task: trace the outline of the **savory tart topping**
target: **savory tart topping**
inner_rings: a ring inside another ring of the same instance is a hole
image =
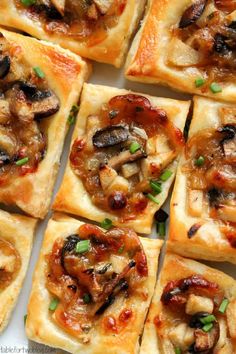
[[[225,307],[229,303],[228,299],[223,299],[223,293],[217,284],[209,281],[199,275],[192,275],[190,277],[170,282],[166,284],[161,297],[161,301],[165,312],[162,312],[162,325],[161,327],[155,318],[155,323],[158,329],[159,334],[168,337],[170,344],[175,352],[183,354],[192,353],[202,353],[206,354],[215,353],[224,345],[227,339],[221,343],[221,324],[226,321],[224,317]],[[225,336],[228,336],[226,331]]]
[[[0,291],[4,290],[4,289],[10,285],[17,275],[21,265],[21,260],[20,256],[18,252],[14,246],[10,241],[0,238]]]
[[[189,141],[186,147],[186,154],[187,162],[182,168],[187,177],[188,195],[188,211],[192,216],[199,217],[209,216],[219,222],[221,230],[226,236],[234,248],[236,237],[236,145],[236,125],[231,123],[219,126],[217,129],[206,129],[194,135]],[[194,224],[187,235],[192,238],[202,224],[200,223],[198,228],[198,224]]]
[[[44,23],[44,27],[47,32],[61,34],[77,38],[81,40],[89,40],[89,44],[98,43],[106,38],[108,30],[117,25],[118,19],[125,9],[127,0],[82,0],[78,1],[70,0],[39,0],[35,1],[29,0],[15,0],[18,9],[28,14],[29,17],[38,18]]]
[[[31,68],[28,62],[25,61],[21,52],[21,48],[9,42],[0,34],[0,185],[8,184],[12,178],[35,172],[39,163],[43,158],[47,149],[46,137],[41,124],[41,119],[50,116],[58,111],[60,106],[59,100],[54,93],[49,89],[43,73],[39,67]]]
[[[141,243],[134,231],[128,229],[112,228],[105,233],[95,225],[84,224],[79,228],[77,233],[64,239],[56,239],[52,251],[48,256],[47,287],[52,295],[52,299],[48,309],[53,312],[53,319],[68,332],[87,342],[89,341],[89,333],[94,326],[102,326],[111,331],[118,333],[132,318],[132,310],[128,307],[132,296],[144,296],[145,290],[141,287],[148,274],[147,260]],[[115,301],[117,306],[111,314],[110,307]],[[101,319],[102,314],[106,315]]]
[[[82,181],[94,204],[102,209],[117,215],[123,220],[133,220],[138,213],[144,212],[148,203],[147,199],[159,204],[157,195],[162,192],[162,185],[173,175],[172,166],[173,162],[184,145],[183,133],[170,122],[165,111],[161,109],[153,107],[148,99],[142,96],[131,94],[114,97],[105,105],[97,115],[88,116],[85,135],[74,141],[70,156],[71,165],[75,173]]]
[[[190,6],[185,9],[179,22],[173,30],[173,38],[171,42],[168,57],[169,64],[181,69],[184,67],[195,67],[202,73],[195,78],[195,86],[205,92],[208,90],[215,94],[222,92],[225,81],[230,80],[234,81],[236,66],[236,46],[235,35],[236,31],[235,20],[235,15],[236,5],[234,0],[223,1],[205,0],[194,0]]]

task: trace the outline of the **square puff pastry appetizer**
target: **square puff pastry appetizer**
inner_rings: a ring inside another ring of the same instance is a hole
[[[168,247],[176,253],[190,257],[208,260],[236,262],[236,182],[235,160],[236,156],[236,105],[230,104],[225,104],[205,98],[194,97],[194,112],[185,153],[181,158],[171,201],[170,227]]]
[[[93,0],[89,1],[85,0],[42,0],[32,1],[25,5],[22,0],[1,0],[0,5],[0,24],[14,28],[30,34],[34,37],[51,41],[84,57],[110,64],[120,67],[127,51],[130,39],[137,26],[143,12],[146,0]]]
[[[137,353],[139,348],[139,337],[142,331],[145,318],[154,290],[156,280],[158,257],[163,241],[139,238],[132,229],[112,228],[106,231],[92,224],[86,224],[62,214],[55,214],[49,222],[38,262],[34,274],[32,290],[28,307],[28,315],[26,325],[26,332],[29,339],[73,353],[94,354],[101,354],[106,352],[108,347],[110,353]]]
[[[107,218],[113,221],[115,225],[131,227],[136,231],[142,233],[150,233],[154,214],[159,209],[166,199],[175,175],[178,157],[184,145],[183,131],[190,103],[166,98],[158,98],[134,93],[125,90],[110,87],[85,84],[82,93],[80,109],[72,141],[70,156],[62,184],[53,205],[54,210],[67,212],[100,222]]]
[[[58,168],[64,140],[68,127],[68,116],[72,116],[77,109],[75,105],[78,101],[83,82],[88,76],[90,68],[80,57],[55,45],[27,37],[0,29],[0,47],[1,51],[0,62],[0,202],[17,206],[27,213],[35,217],[43,218],[47,212]]]
[[[203,95],[232,102],[236,101],[236,86],[234,78],[236,74],[235,57],[235,29],[236,9],[234,0],[162,0],[158,1],[149,0],[148,9],[146,16],[141,28],[136,36],[129,53],[126,68],[126,75],[130,80],[151,83],[160,83],[181,91]]]
[[[234,354],[236,351],[236,281],[232,278],[222,272],[206,266],[198,262],[169,253],[167,253],[157,286],[155,290],[153,298],[145,325],[141,346],[140,354],[145,354],[149,353],[156,354],[184,354],[191,353]]]
[[[12,312],[22,287],[22,286],[26,273],[28,267],[37,220],[27,217],[6,212],[0,210],[0,287],[0,333],[4,330],[8,323]]]

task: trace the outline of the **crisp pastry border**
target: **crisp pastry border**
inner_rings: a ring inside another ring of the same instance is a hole
[[[10,319],[11,314],[14,308],[21,290],[23,283],[27,270],[31,252],[33,240],[37,222],[37,220],[32,218],[16,214],[11,214],[7,212],[0,210],[0,237],[12,243],[16,249],[19,253],[21,258],[21,266],[18,273],[16,277],[10,285],[2,291],[0,293],[0,333],[5,329]]]
[[[154,322],[155,317],[161,314],[163,306],[160,300],[164,286],[170,281],[188,277],[194,274],[201,275],[209,281],[216,282],[221,288],[225,290],[225,294],[235,309],[236,297],[236,280],[222,272],[190,259],[184,258],[175,254],[166,252],[165,258],[158,282],[156,286],[154,294],[147,318],[144,328],[140,352],[140,354],[155,353],[173,353],[173,347],[167,338],[158,336],[156,326]],[[226,313],[227,322],[231,321],[232,316],[229,304]],[[235,351],[236,349],[236,343],[231,342]],[[234,317],[235,321],[236,317]]]
[[[23,14],[19,14],[14,4],[14,0],[1,0],[0,9],[0,25],[11,27],[25,32],[37,38],[51,41],[84,57],[105,63],[112,64],[117,67],[121,66],[128,48],[131,36],[137,27],[139,21],[143,13],[146,0],[127,0],[127,5],[119,20],[117,25],[113,28],[109,30],[107,38],[100,43],[90,46],[85,43],[76,40],[67,36],[49,35],[44,29],[42,23],[38,20],[33,20],[28,16]]]
[[[48,210],[55,180],[59,168],[60,158],[62,152],[64,140],[69,126],[67,120],[72,105],[78,102],[83,83],[87,78],[90,72],[91,68],[84,60],[72,53],[63,49],[56,45],[41,41],[4,30],[0,28],[0,32],[9,40],[20,46],[26,59],[33,67],[38,66],[43,70],[48,81],[48,85],[56,94],[60,100],[60,109],[55,115],[44,119],[43,124],[47,132],[47,142],[48,144],[46,156],[40,163],[36,172],[17,178],[9,185],[5,187],[1,186],[0,193],[0,202],[17,206],[27,213],[35,217],[42,218],[45,216]]]
[[[139,346],[139,337],[142,332],[145,317],[149,307],[153,293],[156,281],[158,262],[158,258],[163,241],[144,238],[140,238],[147,256],[149,272],[149,275],[145,283],[144,287],[150,291],[147,299],[134,299],[131,306],[135,314],[135,320],[127,326],[120,336],[101,334],[97,331],[93,333],[93,338],[91,342],[87,344],[83,344],[74,337],[68,334],[53,321],[48,309],[51,297],[45,286],[46,280],[45,276],[47,264],[46,257],[50,252],[53,244],[58,237],[66,237],[71,234],[75,233],[82,222],[60,213],[56,213],[49,222],[45,235],[38,262],[34,273],[32,289],[28,306],[28,315],[26,325],[26,331],[28,338],[40,343],[59,348],[72,353],[97,354],[105,353],[108,347],[111,353],[137,353]],[[116,305],[115,303],[106,311],[116,311]]]
[[[105,218],[111,219],[115,225],[130,227],[140,233],[150,233],[154,214],[166,200],[170,188],[175,176],[175,173],[163,185],[163,191],[158,196],[159,205],[149,202],[145,212],[133,220],[119,224],[117,217],[98,208],[93,204],[89,195],[85,189],[79,177],[75,175],[68,161],[61,187],[54,201],[53,206],[54,210],[66,212],[87,218],[96,221],[100,222]],[[98,113],[102,105],[108,102],[111,98],[115,96],[129,93],[130,91],[105,86],[85,84],[82,93],[80,110],[77,119],[76,125],[72,139],[72,145],[74,140],[85,133],[87,117]],[[167,98],[158,98],[146,95],[142,95],[151,101],[152,105],[160,107],[166,110],[169,118],[177,127],[183,131],[190,104],[190,101],[180,101]],[[175,172],[177,165],[176,159],[170,166],[169,169]]]
[[[162,84],[183,92],[201,95],[227,101],[236,102],[236,85],[232,82],[224,83],[222,92],[215,94],[210,91],[206,92],[200,88],[195,88],[195,79],[202,76],[202,72],[197,69],[192,67],[188,68],[182,68],[178,70],[170,66],[165,62],[168,54],[168,45],[171,40],[171,34],[169,29],[177,24],[181,17],[184,9],[191,5],[191,0],[183,0],[179,1],[171,0],[148,0],[146,15],[141,27],[135,37],[128,55],[126,65],[125,74],[128,79],[133,81],[137,81],[145,83],[157,83]]]
[[[187,189],[186,185],[187,181],[186,175],[182,173],[181,168],[185,161],[184,153],[182,154],[178,168],[176,179],[170,205],[170,229],[169,234],[168,249],[173,251],[181,255],[193,258],[204,259],[210,261],[227,261],[236,264],[236,249],[232,247],[226,238],[221,233],[218,225],[214,220],[209,218],[206,222],[203,217],[204,223],[190,240],[188,237],[187,233],[191,226],[196,223],[201,223],[201,218],[193,217],[187,214]],[[218,109],[221,107],[235,107],[235,105],[227,104],[196,96],[194,99],[194,108],[192,121],[189,133],[189,138],[197,132],[207,128],[216,128],[221,124]]]

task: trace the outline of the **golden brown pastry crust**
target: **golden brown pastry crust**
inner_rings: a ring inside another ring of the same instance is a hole
[[[15,279],[5,289],[0,292],[0,333],[4,330],[8,323],[13,310],[22,287],[23,282],[26,274],[30,257],[34,234],[36,226],[37,220],[27,217],[15,214],[11,214],[7,212],[0,210],[0,237],[5,240],[11,243],[15,248],[18,252],[21,258],[21,266],[17,275]]]
[[[35,217],[43,218],[47,212],[49,205],[54,184],[58,169],[65,136],[67,132],[68,126],[67,119],[72,105],[78,102],[80,93],[84,80],[88,77],[90,70],[90,66],[79,57],[63,49],[56,45],[51,44],[0,29],[3,34],[8,40],[13,42],[20,46],[27,61],[34,67],[39,66],[43,71],[48,81],[48,85],[56,94],[60,101],[60,110],[53,116],[45,120],[45,127],[47,134],[47,152],[45,157],[40,164],[36,172],[16,179],[10,185],[5,187],[1,186],[0,193],[0,202],[7,204],[12,204],[17,206],[27,213]]]
[[[187,211],[187,190],[186,186],[187,180],[186,175],[181,171],[181,167],[185,161],[184,155],[180,160],[170,206],[170,228],[168,245],[168,249],[184,256],[200,259],[219,261],[226,261],[236,263],[236,248],[231,247],[230,243],[220,230],[219,224],[212,219],[211,218],[205,219],[190,216]],[[235,107],[235,105],[227,105],[220,102],[214,101],[206,98],[194,97],[194,108],[193,117],[189,133],[189,137],[202,129],[211,128],[216,128],[220,126],[221,122],[218,109],[222,107]],[[187,234],[191,226],[198,223],[203,224],[192,238],[188,238]]]
[[[126,63],[126,77],[133,81],[138,81],[146,83],[158,83],[169,86],[177,90],[206,96],[226,101],[235,102],[236,98],[236,86],[234,82],[229,80],[220,85],[224,88],[221,93],[213,94],[210,89],[206,91],[195,87],[195,81],[198,77],[202,77],[202,72],[195,67],[181,68],[177,70],[174,66],[170,66],[167,61],[167,58],[172,37],[170,29],[178,24],[183,13],[186,8],[191,5],[192,0],[181,0],[177,1],[173,0],[149,0],[148,7],[144,21],[133,42]]]
[[[159,205],[149,202],[147,207],[143,213],[137,216],[137,219],[120,224],[117,217],[100,209],[93,204],[90,197],[79,178],[73,171],[68,161],[62,184],[53,204],[53,209],[66,212],[77,215],[100,222],[106,218],[112,219],[115,225],[130,227],[136,231],[142,233],[150,233],[154,214],[161,206],[167,198],[169,190],[174,178],[174,173],[163,185],[163,192],[158,195]],[[84,134],[87,117],[98,113],[102,105],[107,102],[113,97],[117,95],[128,94],[127,90],[118,89],[109,87],[89,84],[85,84],[82,93],[80,110],[72,139],[72,144],[75,139]],[[169,119],[182,131],[184,127],[189,108],[190,101],[180,101],[164,98],[159,98],[143,95],[150,100],[152,105],[162,108],[166,111]],[[176,171],[177,161],[174,161],[168,168],[174,172]]]
[[[127,0],[127,4],[124,11],[120,17],[117,25],[109,30],[106,39],[99,43],[89,47],[85,42],[80,42],[77,40],[64,35],[60,36],[56,35],[57,34],[52,35],[44,30],[43,25],[38,20],[34,20],[28,16],[19,13],[16,8],[13,0],[1,0],[0,9],[0,24],[6,26],[12,27],[30,34],[35,37],[38,38],[51,41],[84,57],[92,59],[101,62],[112,64],[119,68],[122,64],[129,45],[130,38],[135,30],[143,12],[146,0]]]
[[[161,313],[165,311],[160,300],[163,290],[163,289],[168,282],[185,278],[195,274],[203,276],[207,280],[211,282],[216,282],[225,293],[225,297],[234,305],[236,298],[236,281],[229,276],[218,270],[216,270],[198,262],[185,258],[179,256],[172,253],[167,253],[164,262],[162,270],[155,291],[144,328],[144,332],[141,345],[140,354],[145,354],[150,353],[154,354],[158,353],[163,354],[173,354],[175,353],[172,345],[167,337],[158,337],[156,326],[154,323],[155,318],[159,315],[161,319]],[[233,338],[232,345],[233,352],[225,351],[219,351],[219,353],[226,354],[234,353],[236,349],[236,345],[235,338]],[[227,310],[226,313],[227,323],[229,323],[232,318]]]
[[[93,332],[93,337],[90,343],[83,344],[74,337],[68,334],[56,324],[52,319],[48,309],[51,297],[45,286],[46,282],[45,275],[47,265],[45,256],[49,254],[52,248],[53,243],[59,237],[65,237],[76,232],[82,223],[79,221],[62,214],[55,214],[49,222],[38,262],[34,274],[32,290],[28,307],[28,314],[26,326],[26,330],[28,338],[40,343],[55,347],[60,348],[72,353],[97,354],[102,354],[109,348],[109,353],[137,353],[139,346],[138,340],[143,328],[145,318],[151,299],[153,293],[156,280],[158,256],[163,242],[159,240],[153,240],[142,238],[141,239],[147,257],[149,273],[147,280],[145,280],[145,288],[148,289],[148,297],[146,300],[138,298],[132,300],[132,309],[135,314],[134,319],[131,323],[126,326],[121,335],[108,335],[102,334],[97,331]],[[116,305],[114,302],[105,313],[115,311]]]

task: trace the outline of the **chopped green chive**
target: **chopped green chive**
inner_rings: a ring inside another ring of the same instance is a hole
[[[204,85],[205,83],[205,79],[204,79],[200,77],[195,80],[195,84],[196,88],[198,88]]]
[[[26,164],[29,160],[29,159],[30,158],[26,157],[21,159],[17,161],[16,162],[17,167],[18,166],[22,166]]]
[[[123,245],[118,249],[118,253],[121,254],[123,253],[124,249],[124,245]]]
[[[25,314],[24,317],[24,326],[26,324],[27,318],[27,314]]]
[[[202,330],[205,332],[209,332],[213,327],[213,323],[209,323],[205,325],[202,327]]]
[[[40,67],[34,67],[33,69],[35,73],[38,77],[42,79],[45,78],[45,74],[44,73],[41,69]]]
[[[73,125],[75,122],[75,116],[74,116],[70,114],[68,117],[68,121],[67,119],[69,125]]]
[[[90,295],[86,293],[87,294],[84,294],[83,298],[83,302],[86,304],[90,303],[91,299]]]
[[[210,91],[211,89],[212,93],[218,93],[222,92],[222,87],[218,84],[214,82],[210,85]]]
[[[36,0],[21,0],[21,3],[25,6],[30,6],[36,3]]]
[[[152,194],[148,193],[146,196],[148,199],[157,204],[159,204],[159,202]]]
[[[179,348],[175,348],[175,354],[181,354],[181,349]]]
[[[75,122],[76,114],[77,114],[79,110],[79,106],[77,105],[73,105],[70,111],[70,113],[68,117],[67,121],[69,125],[73,125]]]
[[[74,114],[78,113],[79,110],[79,106],[76,104],[75,103],[72,107],[70,112],[72,113],[76,113]]]
[[[49,306],[49,310],[54,311],[55,311],[59,303],[59,299],[55,298],[53,299],[52,299]]]
[[[200,322],[205,325],[206,324],[212,323],[212,322],[216,321],[216,319],[214,315],[208,315],[208,316],[200,318]]]
[[[129,149],[131,153],[132,154],[133,154],[138,151],[141,147],[139,143],[135,141],[133,142],[132,142],[129,148]]]
[[[79,241],[76,246],[76,252],[79,253],[84,253],[88,251],[89,251],[89,250],[91,246],[90,241],[88,240],[81,240],[83,241]]]
[[[160,180],[164,182],[168,180],[171,176],[173,173],[172,171],[168,170],[167,170],[163,172],[160,177]]]
[[[199,156],[195,161],[195,165],[197,166],[201,166],[204,165],[205,161],[205,158],[203,156]]]
[[[101,222],[100,226],[101,224],[101,227],[107,230],[109,230],[112,226],[112,220],[111,220],[107,218],[106,218]]]
[[[160,182],[154,181],[150,181],[150,187],[151,187],[153,192],[155,192],[155,194],[158,194],[162,192],[162,187]]]
[[[157,223],[157,231],[160,237],[164,237],[166,233],[166,226],[165,222],[161,222]]]
[[[223,314],[224,314],[226,310],[229,303],[229,300],[225,298],[222,302],[219,308],[219,312]]]

